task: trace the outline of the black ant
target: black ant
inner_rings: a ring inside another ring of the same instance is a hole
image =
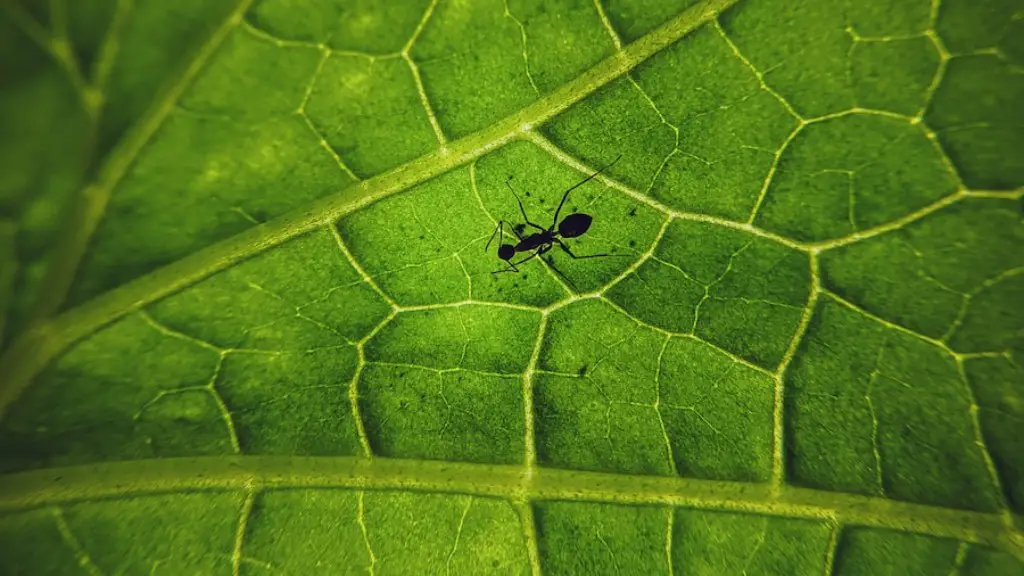
[[[499,220],[498,225],[485,246],[485,252],[497,233],[499,237],[498,256],[508,264],[508,268],[491,272],[495,274],[506,272],[519,272],[518,265],[547,252],[556,244],[567,254],[574,259],[583,259],[613,256],[627,256],[622,254],[607,254],[575,255],[561,238],[575,238],[581,236],[589,230],[593,219],[591,215],[577,212],[566,216],[559,224],[558,219],[560,211],[571,191],[583,185],[614,164],[620,159],[622,155],[565,191],[555,213],[551,226],[546,229],[530,221],[520,198],[511,185],[512,175],[506,180],[506,184],[516,199],[526,224],[540,231],[523,237],[522,233],[526,225],[508,225],[519,241],[515,244],[502,243],[504,222]],[[533,252],[531,255],[517,262],[512,261],[515,253]],[[569,281],[562,273],[556,269],[552,267],[564,280]]]

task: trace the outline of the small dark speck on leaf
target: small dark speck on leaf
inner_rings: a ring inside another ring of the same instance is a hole
[[[634,217],[635,217],[637,213],[637,209],[634,205],[629,212],[629,216]]]
[[[539,203],[543,204],[546,201],[542,198],[540,198],[539,201]]]
[[[420,236],[419,234],[419,239],[422,240],[426,239],[425,238],[425,235],[421,234]]]
[[[585,363],[584,365],[580,366],[577,372],[577,373],[579,377],[583,377],[587,374],[588,367]]]
[[[526,191],[525,194],[526,197],[531,197],[531,193],[528,191]]]
[[[635,248],[636,246],[636,242],[635,240],[631,240],[629,241],[629,245],[631,248]]]

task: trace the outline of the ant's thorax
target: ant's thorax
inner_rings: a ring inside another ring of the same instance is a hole
[[[522,252],[529,251],[541,246],[553,244],[558,232],[551,230],[547,230],[532,234],[525,237],[516,245],[516,252]]]

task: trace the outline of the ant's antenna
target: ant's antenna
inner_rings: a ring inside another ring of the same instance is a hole
[[[616,163],[622,156],[620,153],[613,161],[599,169],[589,176],[566,190],[561,201],[556,210],[553,221],[552,228],[557,225],[559,212],[563,206],[566,199],[571,191],[581,186],[595,177],[602,172]]]
[[[499,246],[503,240],[502,227],[503,229],[503,221],[499,220],[497,226],[493,232],[490,238],[485,246],[485,252],[488,250],[491,243],[494,239],[495,235],[497,234],[499,238]]]

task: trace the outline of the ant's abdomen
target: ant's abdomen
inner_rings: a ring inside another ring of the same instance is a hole
[[[562,237],[569,238],[574,238],[582,235],[587,232],[592,222],[592,216],[582,213],[574,213],[566,217],[559,225],[559,233]]]

